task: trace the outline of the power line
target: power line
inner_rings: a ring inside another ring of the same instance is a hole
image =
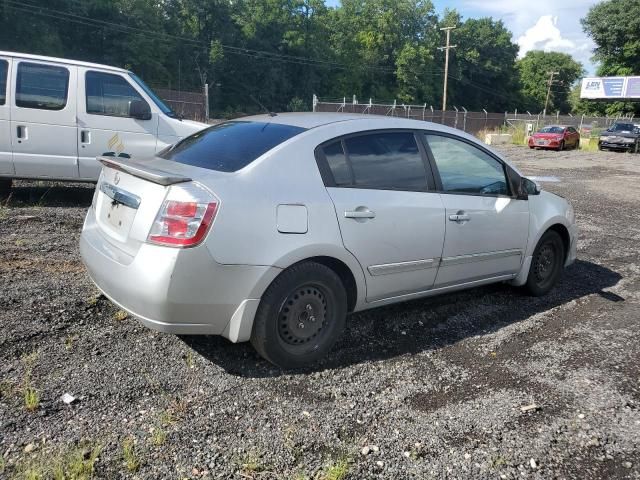
[[[61,11],[23,2],[19,2],[12,0],[5,0],[5,6],[11,9],[19,11],[56,19],[91,27],[98,26],[127,33],[150,35],[166,41],[181,41],[208,50],[209,45],[202,41],[185,37],[124,25],[114,23],[89,17]],[[223,44],[220,44],[221,48],[231,54],[240,55],[251,58],[271,60],[287,63],[311,66],[318,66],[349,70],[356,68],[381,71],[387,73],[394,73],[394,68],[372,65],[350,65],[332,61],[290,55]]]

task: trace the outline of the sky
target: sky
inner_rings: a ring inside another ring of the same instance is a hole
[[[514,40],[520,47],[520,57],[528,51],[535,49],[568,53],[584,65],[588,75],[594,75],[596,67],[591,60],[593,43],[582,30],[580,19],[586,16],[590,6],[596,4],[599,0],[432,0],[439,14],[446,8],[456,8],[464,18],[476,18],[490,16],[496,19],[502,19],[507,27],[512,31]],[[338,5],[340,0],[328,0],[329,5]],[[455,33],[452,33],[452,43],[455,43]]]

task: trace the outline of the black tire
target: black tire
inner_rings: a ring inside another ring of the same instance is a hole
[[[10,193],[12,185],[12,179],[8,178],[0,178],[0,199],[4,199],[8,197]]]
[[[251,337],[251,343],[258,353],[268,361],[282,368],[291,369],[305,367],[317,362],[328,353],[344,330],[347,311],[347,296],[345,288],[339,276],[327,266],[310,261],[306,261],[295,265],[281,273],[267,289],[260,302],[253,326]]]
[[[558,146],[558,151],[563,151],[565,147],[565,142],[563,141],[565,140],[561,141],[559,147]]]
[[[543,234],[534,251],[530,268],[525,288],[530,295],[537,296],[541,296],[547,293],[552,289],[559,279],[563,271],[565,258],[565,250],[563,242],[560,236],[556,231],[549,230]]]

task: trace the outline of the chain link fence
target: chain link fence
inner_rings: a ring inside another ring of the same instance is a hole
[[[547,125],[555,124],[575,126],[586,137],[597,136],[599,132],[609,127],[618,120],[633,121],[633,116],[609,116],[605,117],[562,115],[558,112],[554,115],[523,113],[517,111],[507,112],[469,111],[463,107],[445,111],[438,110],[426,104],[420,105],[400,104],[395,101],[391,103],[375,103],[371,100],[367,103],[360,103],[354,95],[351,99],[320,99],[314,95],[313,100],[313,112],[337,112],[380,115],[400,117],[439,123],[476,135],[484,131],[492,131],[506,129],[514,129],[533,132]]]
[[[206,84],[202,92],[188,92],[163,88],[153,88],[157,95],[181,118],[207,123],[209,119],[208,98],[208,87]]]

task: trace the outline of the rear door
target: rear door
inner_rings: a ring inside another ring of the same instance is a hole
[[[433,181],[428,169],[423,149],[412,131],[380,131],[350,136],[330,142],[318,148],[317,152],[324,180],[335,207],[344,245],[359,261],[365,273],[367,288],[367,302],[427,290],[433,286],[442,250],[444,235],[444,209],[440,196],[429,189]]]
[[[10,120],[10,90],[8,81],[11,77],[10,73],[11,69],[11,58],[7,57],[0,57],[0,175],[11,175],[15,173],[14,170],[12,156]]]
[[[64,179],[78,178],[76,131],[76,88],[77,70],[75,66],[42,61],[14,59],[12,73],[14,92],[11,109],[10,133],[12,138],[13,160],[16,176]]]
[[[513,196],[504,165],[499,159],[465,139],[450,135],[427,133],[425,137],[436,176],[436,181],[446,212],[446,230],[443,254],[435,285],[441,287],[514,274],[520,270],[528,239],[529,219],[529,205],[527,200],[518,200]]]
[[[78,131],[79,169],[80,177],[84,179],[98,179],[101,167],[96,157],[102,155],[145,158],[155,155],[159,111],[153,102],[149,102],[135,86],[127,74],[116,72],[110,72],[81,67],[79,71],[78,96]],[[132,101],[142,101],[147,103],[151,110],[151,119],[145,120],[132,118],[129,114],[129,108]]]

